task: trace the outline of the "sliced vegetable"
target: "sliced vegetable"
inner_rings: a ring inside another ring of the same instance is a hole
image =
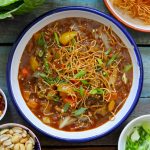
[[[28,101],[31,93],[31,91],[23,91],[23,98],[27,101]]]
[[[145,131],[149,134],[150,134],[150,122],[143,122],[142,126]]]
[[[44,63],[44,65],[45,73],[50,74],[51,72],[49,64],[47,60],[45,58]]]
[[[53,99],[56,103],[57,102],[60,100],[59,96],[55,95],[54,94]]]
[[[27,68],[23,68],[21,72],[23,77],[27,77],[29,73],[29,72]]]
[[[107,65],[108,66],[109,66],[115,61],[118,56],[118,54],[115,54],[108,60]]]
[[[131,140],[134,142],[139,140],[140,137],[137,127],[131,135]]]
[[[45,117],[45,115],[42,119],[44,123],[49,124],[50,124],[50,118],[49,117]]]
[[[67,45],[77,34],[77,32],[75,31],[69,31],[71,32],[66,32],[61,35],[59,39],[60,43],[64,45]]]
[[[83,77],[86,73],[86,71],[83,70],[79,71],[76,75],[75,73],[74,78],[79,78]]]
[[[108,105],[108,109],[111,113],[114,109],[115,107],[115,101],[113,100],[111,100]]]
[[[71,107],[75,107],[76,103],[76,101],[77,99],[70,96],[66,96],[62,98],[64,99],[63,100],[65,103],[69,103]]]
[[[132,67],[132,65],[130,64],[126,65],[125,65],[123,70],[125,73],[130,71]]]
[[[118,95],[117,92],[112,92],[111,95],[110,100],[117,100],[118,99]]]
[[[81,80],[81,81],[84,85],[88,85],[90,83],[86,80]]]
[[[96,109],[95,113],[93,114],[99,114],[103,116],[104,116],[108,113],[108,109],[107,111],[105,104],[103,107]]]
[[[29,100],[27,103],[27,104],[30,108],[35,109],[38,107],[38,103],[33,100]]]
[[[102,59],[98,58],[97,61],[100,66],[104,63],[103,62]]]
[[[105,54],[108,55],[109,55],[109,54],[112,50],[112,48],[109,48],[106,52],[105,50]]]
[[[38,52],[38,56],[41,57],[45,54],[44,53],[43,50],[39,50]]]
[[[70,106],[70,103],[66,103],[64,106],[64,109],[63,107],[64,112],[67,112]]]
[[[66,84],[62,84],[64,83],[60,84],[57,86],[57,90],[60,92],[66,93],[67,94],[73,96],[75,95],[75,93],[73,89],[70,85]]]
[[[57,45],[60,46],[59,38],[57,32],[54,32],[54,37]]]
[[[123,73],[122,80],[126,85],[128,81],[128,80],[125,73]]]
[[[39,64],[36,58],[37,57],[31,56],[30,60],[30,64],[33,71],[37,70],[37,69],[39,66]]]
[[[66,117],[60,121],[59,129],[61,129],[69,125],[73,124],[76,120],[76,119],[69,116]]]
[[[85,91],[83,87],[81,85],[79,91],[81,96],[84,96]]]
[[[108,72],[104,71],[103,72],[103,76],[106,77],[108,76]]]
[[[73,114],[75,116],[79,116],[85,113],[87,109],[87,108],[82,107],[80,108],[79,109],[74,111]]]
[[[46,48],[47,44],[44,37],[44,32],[42,32],[37,41],[37,44],[42,47]]]
[[[94,88],[96,89],[92,89],[89,93],[93,95],[96,94],[103,94],[104,92],[104,90],[100,88]]]

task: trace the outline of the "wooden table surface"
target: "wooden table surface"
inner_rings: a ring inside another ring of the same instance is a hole
[[[86,6],[98,9],[99,10],[108,14],[109,13],[102,0],[47,0],[45,4],[37,9],[31,13],[23,16],[18,16],[13,19],[5,20],[0,20],[0,88],[2,88],[6,94],[8,99],[8,108],[7,113],[4,119],[0,123],[0,124],[13,122],[23,124],[27,126],[33,130],[38,137],[40,141],[42,146],[42,150],[56,150],[60,149],[62,150],[71,149],[78,150],[76,149],[87,150],[91,149],[96,150],[117,150],[117,144],[119,136],[122,130],[127,123],[138,116],[150,113],[150,68],[149,70],[150,62],[150,33],[142,33],[126,28],[135,40],[140,50],[142,56],[144,67],[144,83],[142,93],[140,98],[138,104],[128,119],[119,127],[116,130],[102,138],[94,140],[89,142],[83,143],[70,143],[59,141],[43,135],[39,133],[23,120],[16,110],[16,109],[12,103],[11,98],[8,93],[6,82],[6,67],[8,56],[14,42],[19,34],[26,25],[34,19],[40,15],[52,9],[63,6],[69,6],[73,5],[82,6]]]

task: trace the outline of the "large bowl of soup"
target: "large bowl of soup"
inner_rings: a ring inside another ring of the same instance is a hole
[[[62,140],[76,142],[82,142],[91,140],[106,135],[116,128],[127,118],[134,108],[138,101],[141,92],[143,80],[143,70],[141,57],[138,49],[134,41],[125,28],[120,25],[115,19],[95,9],[82,7],[63,7],[49,12],[38,18],[25,28],[14,45],[10,54],[7,67],[7,81],[10,94],[17,109],[26,120],[39,131],[46,135]]]

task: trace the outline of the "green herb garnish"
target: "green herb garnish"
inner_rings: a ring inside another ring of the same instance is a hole
[[[109,55],[110,51],[111,53],[112,48],[109,48],[106,52],[105,50],[105,54],[108,55]]]
[[[103,62],[102,59],[98,58],[97,60],[99,65],[102,66]]]
[[[86,71],[83,70],[79,71],[76,75],[75,73],[74,78],[79,78],[83,77],[86,73]]]
[[[104,92],[104,90],[100,88],[94,88],[96,89],[92,89],[89,93],[93,95],[96,94],[103,94]]]
[[[67,112],[70,106],[69,102],[68,104],[67,102],[64,106],[63,110],[65,111],[63,112]]]
[[[126,72],[130,71],[132,67],[132,65],[130,64],[126,65],[125,64],[123,71]]]
[[[115,54],[108,60],[107,65],[107,66],[111,65],[116,59],[118,55],[119,54]]]
[[[74,111],[73,114],[75,116],[79,116],[83,114],[84,114],[87,109],[87,108],[82,107],[80,108],[79,109]]]
[[[57,45],[60,47],[59,37],[58,36],[57,32],[54,32],[54,37]]]
[[[81,80],[81,81],[84,85],[88,85],[90,83],[86,80]]]
[[[43,31],[37,41],[37,44],[42,47],[46,48],[47,46],[47,44],[44,37],[44,33]]]

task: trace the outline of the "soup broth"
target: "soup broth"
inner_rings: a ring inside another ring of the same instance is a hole
[[[108,27],[98,22],[83,18],[66,18],[51,23],[43,28],[32,36],[24,51],[20,62],[18,78],[22,95],[29,109],[44,123],[54,128],[67,131],[80,131],[87,130],[98,127],[108,121],[114,119],[117,112],[121,109],[129,94],[132,85],[133,71],[131,58],[127,48],[118,36],[112,31],[111,27]]]

